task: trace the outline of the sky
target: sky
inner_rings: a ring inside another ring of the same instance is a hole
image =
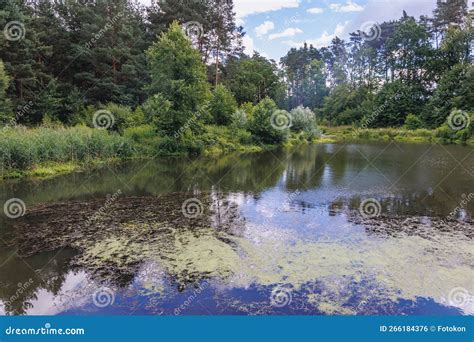
[[[266,57],[278,60],[288,52],[289,48],[302,46],[304,41],[317,47],[327,46],[336,35],[343,39],[347,39],[350,32],[356,31],[362,27],[367,27],[367,23],[380,23],[388,20],[401,18],[404,9],[410,16],[431,15],[437,0],[234,0],[237,24],[242,25],[246,33],[244,40],[246,53],[252,54],[254,50]],[[151,0],[140,0],[145,3]]]

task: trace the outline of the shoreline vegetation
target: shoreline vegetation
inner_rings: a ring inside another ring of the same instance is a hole
[[[163,148],[163,138],[152,132],[152,128],[145,125],[138,129],[125,130],[123,134],[96,129],[84,126],[68,128],[64,127],[49,127],[27,128],[23,127],[5,128],[0,131],[0,180],[31,177],[36,178],[47,178],[59,175],[99,168],[129,160],[144,160],[159,157],[178,157],[200,155],[214,158],[231,153],[252,153],[266,151],[280,147],[287,148],[294,148],[302,144],[339,143],[344,142],[393,141],[405,143],[429,143],[454,144],[474,146],[474,137],[464,140],[461,135],[446,135],[443,129],[430,130],[424,129],[411,130],[404,128],[361,129],[350,126],[340,126],[334,127],[320,126],[319,131],[313,135],[292,132],[282,144],[259,144],[248,136],[244,139],[229,127],[205,126],[206,136],[201,140],[202,148],[199,152],[186,150],[171,152]]]
[[[213,156],[235,152],[257,152],[279,147],[287,148],[301,144],[358,140],[391,141],[473,145],[474,122],[474,71],[471,43],[474,33],[472,21],[464,1],[438,1],[432,17],[416,18],[403,11],[399,19],[374,24],[367,33],[360,30],[351,33],[347,42],[336,35],[327,46],[317,47],[306,44],[292,48],[277,62],[255,52],[247,56],[243,44],[244,28],[237,25],[232,1],[188,4],[190,11],[185,13],[179,1],[158,1],[150,6],[141,6],[129,0],[101,1],[89,3],[45,1],[37,6],[29,2],[8,0],[0,8],[0,23],[18,25],[1,36],[0,63],[0,178],[47,177],[131,159],[148,159],[157,156]],[[81,51],[78,55],[69,55],[69,51]]]

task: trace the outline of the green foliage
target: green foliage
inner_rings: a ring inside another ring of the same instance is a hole
[[[286,85],[290,94],[287,99],[288,107],[292,108],[301,105],[312,108],[321,107],[323,99],[329,91],[326,85],[327,75],[325,64],[321,59],[321,53],[312,46],[308,47],[305,43],[304,47],[298,49],[293,48],[281,59],[284,69],[284,73],[288,80]]]
[[[111,129],[118,132],[123,133],[124,129],[135,126],[139,126],[145,123],[145,119],[143,111],[139,107],[133,112],[130,107],[116,104],[112,103],[108,103],[103,109],[111,113],[113,117],[114,124]]]
[[[69,128],[43,128],[29,129],[18,127],[16,128],[5,128],[0,131],[0,170],[6,171],[15,169],[26,170],[40,163],[51,162],[67,162],[72,161],[82,163],[98,159],[125,158],[131,156],[133,152],[131,145],[126,139],[116,134],[112,134],[104,130],[83,127]]]
[[[372,105],[371,96],[367,88],[361,87],[354,89],[350,86],[346,84],[335,87],[331,94],[324,99],[324,104],[321,110],[321,115],[335,125],[345,125],[360,121],[363,117],[370,109]]]
[[[247,117],[247,113],[242,109],[238,109],[232,114],[231,123],[232,127],[241,129],[245,129],[247,126],[248,121]]]
[[[212,98],[209,105],[209,109],[211,114],[213,118],[214,123],[218,125],[229,125],[232,120],[232,115],[235,111],[237,107],[237,103],[233,95],[225,86],[221,85],[217,85],[214,90]]]
[[[367,119],[367,127],[381,127],[400,126],[404,124],[406,116],[410,113],[419,113],[421,112],[426,101],[425,93],[422,87],[416,84],[410,84],[401,80],[398,80],[393,82],[385,84],[380,91],[375,97],[373,111],[370,118]]]
[[[224,71],[224,75],[223,80],[228,89],[232,91],[238,103],[250,102],[255,104],[267,96],[275,100],[283,96],[284,88],[277,74],[277,66],[274,61],[270,61],[256,53],[251,57],[243,55],[238,58],[234,58],[230,59]]]
[[[413,114],[409,113],[411,114],[408,114],[405,120],[405,124],[404,125],[407,129],[414,130],[422,128],[424,125],[423,121],[418,117]]]
[[[11,104],[9,100],[6,95],[6,91],[8,88],[10,83],[10,79],[7,74],[5,70],[3,62],[0,59],[0,122],[5,122],[11,118]]]
[[[281,129],[278,120],[279,118],[284,119],[285,115],[288,119],[289,115],[286,111],[279,111],[274,101],[269,98],[265,98],[253,108],[253,116],[249,124],[249,129],[256,139],[263,143],[270,144],[277,144],[285,141],[288,135],[288,128]]]
[[[298,132],[303,131],[308,132],[312,132],[316,127],[316,118],[315,113],[308,108],[304,107],[301,105],[291,110],[291,114],[292,122],[291,130]]]
[[[209,98],[209,86],[206,79],[206,69],[200,58],[199,52],[192,47],[191,43],[184,34],[182,28],[177,22],[173,22],[167,32],[161,34],[160,38],[147,50],[147,54],[152,80],[149,90],[154,96],[154,104],[163,108],[152,106],[155,113],[145,110],[146,115],[151,114],[155,117],[158,128],[167,135],[175,134],[192,118],[193,114],[199,111]]]
[[[469,63],[464,64],[457,64],[445,73],[442,76],[433,95],[427,105],[423,113],[424,120],[428,123],[429,127],[438,127],[444,122],[454,108],[465,110],[471,110],[474,106],[474,66]]]
[[[474,135],[474,112],[467,112],[459,110],[453,110],[447,119],[445,123],[435,130],[436,136],[441,139],[442,142],[447,143],[460,142],[464,143],[471,139]]]

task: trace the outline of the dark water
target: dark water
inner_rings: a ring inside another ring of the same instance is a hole
[[[47,180],[11,181],[0,183],[0,205],[12,198],[20,198],[26,205],[26,216],[15,219],[0,215],[0,314],[152,314],[156,315],[193,314],[249,314],[446,315],[474,314],[474,255],[472,215],[474,207],[474,155],[471,147],[380,143],[376,144],[329,144],[299,147],[293,150],[197,159],[162,159],[113,165],[93,172],[71,174]],[[89,222],[77,216],[94,206],[101,204],[101,214]],[[74,225],[81,234],[72,236],[66,227]],[[25,240],[14,238],[20,231]]]

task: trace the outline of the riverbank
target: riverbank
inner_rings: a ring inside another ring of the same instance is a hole
[[[279,145],[261,144],[256,143],[248,131],[238,129],[234,130],[228,127],[206,126],[205,131],[200,136],[183,138],[179,142],[175,139],[157,135],[153,127],[144,125],[125,130],[122,135],[113,132],[81,126],[68,128],[62,127],[41,127],[28,129],[24,127],[6,128],[0,130],[0,179],[33,177],[38,178],[47,178],[58,175],[103,167],[110,164],[122,161],[141,159],[146,160],[161,156],[193,156],[197,155],[214,156],[235,152],[240,153],[252,153],[277,148]],[[284,146],[293,146],[300,143],[308,143],[303,134],[292,134],[286,142]]]
[[[245,130],[218,126],[206,126],[202,135],[184,138],[178,142],[174,139],[157,135],[155,129],[147,124],[125,130],[122,134],[82,126],[78,127],[42,127],[29,129],[24,127],[6,128],[0,131],[0,179],[33,177],[34,178],[47,178],[63,174],[98,168],[125,160],[142,159],[150,159],[161,156],[203,155],[212,157],[230,153],[251,153],[274,149],[281,145],[263,144],[256,142],[251,133]],[[361,129],[350,126],[327,127],[322,125],[319,137],[310,138],[303,132],[290,134],[282,146],[287,148],[310,143],[330,143],[354,140],[371,141],[393,141],[413,143],[433,143],[474,145],[474,138],[470,135],[461,134],[455,131],[447,131],[442,127],[435,130],[420,129],[412,130],[400,128]]]
[[[322,134],[315,142],[320,143],[339,142],[353,140],[380,141],[394,141],[412,143],[429,143],[452,144],[469,145],[474,146],[474,138],[472,135],[472,128],[469,127],[463,130],[455,131],[446,126],[442,126],[436,129],[431,130],[427,129],[421,129],[411,130],[404,128],[358,128],[351,126],[338,126],[334,127],[322,126],[321,129]]]

